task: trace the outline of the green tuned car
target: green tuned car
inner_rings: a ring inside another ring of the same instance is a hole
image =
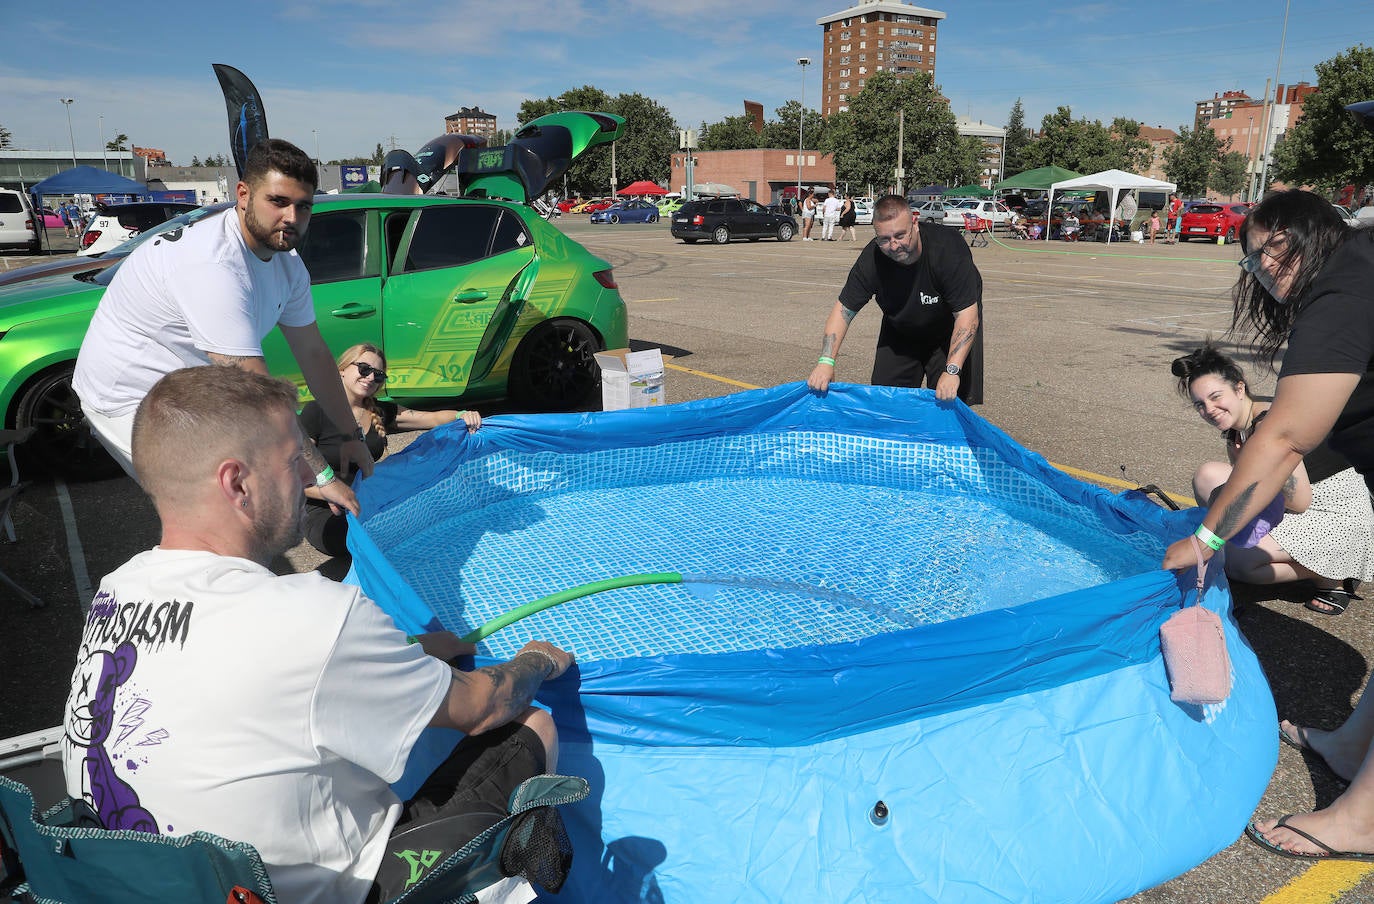
[[[533,410],[569,410],[590,401],[601,377],[593,353],[628,345],[627,312],[609,264],[562,234],[523,203],[420,195],[320,195],[299,252],[310,273],[317,320],[326,342],[336,354],[357,342],[373,342],[388,353],[388,397],[412,407],[512,397]],[[66,272],[10,273],[0,285],[0,407],[6,427],[37,427],[30,444],[39,459],[65,474],[109,474],[113,463],[87,430],[71,382],[75,360],[95,307],[123,257],[144,240],[228,212],[231,203],[185,213],[112,251],[104,258],[67,267]],[[304,384],[280,331],[274,329],[263,344],[271,373]]]

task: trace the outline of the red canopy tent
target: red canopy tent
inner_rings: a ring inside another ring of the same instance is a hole
[[[667,190],[652,182],[647,180],[639,180],[616,191],[618,195],[667,195]]]

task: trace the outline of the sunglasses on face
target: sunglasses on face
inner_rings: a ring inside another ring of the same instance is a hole
[[[376,383],[385,383],[387,379],[387,375],[386,371],[375,367],[365,362],[359,361],[353,363],[357,369],[360,376],[365,379],[370,377],[375,379]]]

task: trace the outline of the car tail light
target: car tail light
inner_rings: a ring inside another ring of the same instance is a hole
[[[100,230],[88,230],[83,236],[81,242],[82,248],[88,248],[97,241],[102,233]]]
[[[597,271],[592,274],[594,279],[604,288],[609,289],[619,289],[613,275],[613,270],[607,269],[608,270]]]
[[[700,226],[704,224],[704,215],[696,215],[692,221],[693,225]]]

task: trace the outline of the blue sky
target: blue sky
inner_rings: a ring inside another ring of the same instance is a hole
[[[521,101],[589,83],[615,94],[637,90],[660,101],[685,128],[741,113],[743,99],[761,101],[768,114],[801,91],[800,55],[820,60],[821,34],[815,18],[845,8],[843,3],[784,0],[529,0],[513,3],[440,2],[422,15],[402,16],[393,0],[240,0],[231,4],[184,3],[151,7],[83,0],[59,5],[0,0],[0,20],[12,37],[0,62],[0,119],[20,147],[68,149],[67,118],[59,97],[73,98],[72,125],[78,150],[100,148],[102,120],[106,140],[123,131],[137,144],[162,148],[175,163],[228,151],[225,107],[209,64],[222,61],[244,70],[263,94],[270,132],[326,159],[369,153],[378,142],[413,150],[443,131],[443,117],[463,106],[480,106],[511,128]],[[949,15],[941,25],[936,78],[956,113],[1000,125],[1019,96],[1030,126],[1064,103],[1077,115],[1109,121],[1118,114],[1170,129],[1191,121],[1194,101],[1231,88],[1259,97],[1276,71],[1285,0],[1134,0],[1130,2],[1046,3],[1041,0],[951,0],[930,5]],[[1292,0],[1281,81],[1315,80],[1313,65],[1374,36],[1374,4],[1366,0]],[[819,65],[807,69],[806,105],[815,108],[820,86]]]

